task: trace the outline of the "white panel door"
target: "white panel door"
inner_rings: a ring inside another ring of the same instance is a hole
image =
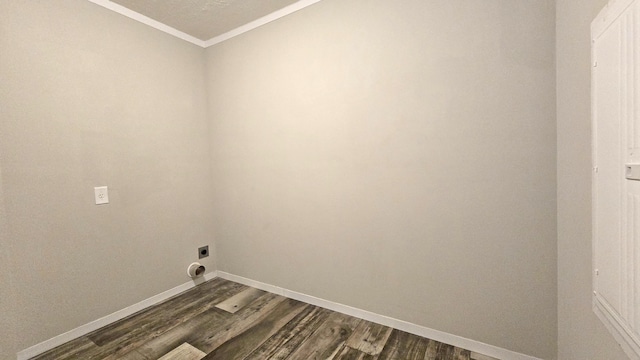
[[[632,359],[640,359],[640,46],[640,0],[617,0],[609,3],[592,24],[592,58],[593,63],[592,82],[593,156],[594,165],[593,188],[593,263],[594,267],[593,296],[594,310]]]
[[[594,106],[596,144],[595,165],[597,169],[595,185],[595,207],[597,211],[595,222],[595,252],[594,260],[598,275],[595,278],[595,291],[606,304],[616,313],[620,313],[621,297],[620,245],[622,234],[622,189],[624,174],[622,135],[623,131],[620,115],[620,65],[620,37],[619,24],[616,23],[598,39],[594,46],[594,55],[597,60],[593,64],[598,68],[594,73],[594,96],[598,103]]]

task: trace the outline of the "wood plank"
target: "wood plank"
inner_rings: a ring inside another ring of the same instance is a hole
[[[353,333],[346,342],[346,345],[352,348],[363,352],[370,355],[376,355],[380,354],[391,333],[392,328],[367,321],[361,321],[360,323]]]
[[[336,353],[351,335],[361,320],[341,313],[333,312],[323,324],[311,335],[301,345],[298,349],[292,353],[288,360],[292,360],[327,359],[333,357]]]
[[[439,350],[439,345],[442,343],[433,340],[429,340],[427,347],[425,358],[425,360],[431,360],[435,359],[437,355]]]
[[[453,360],[454,351],[454,347],[450,345],[441,343],[438,343],[438,352],[434,360]],[[433,339],[428,341],[433,342]]]
[[[454,349],[453,359],[456,360],[470,360],[470,351],[460,348],[456,347]]]
[[[470,359],[473,360],[499,360],[492,357],[478,353],[474,352],[470,352]]]
[[[493,358],[324,309],[220,279],[216,279],[90,334],[72,341],[35,358],[39,360],[95,359],[106,360],[151,360],[192,359],[189,350],[198,356],[193,359],[256,360],[268,359],[277,360],[303,360],[312,359],[335,360],[498,360]]]
[[[135,321],[138,327],[143,326],[148,322],[152,321],[158,317],[163,311],[163,307],[173,308],[183,302],[188,303],[199,297],[205,288],[214,289],[225,282],[221,279],[216,278],[208,282],[202,284],[176,296],[166,300],[149,308],[140,311],[116,322],[106,326],[88,335],[90,339],[100,346],[103,346],[112,341],[116,340],[120,337],[129,333],[133,327],[129,324]]]
[[[424,360],[469,360],[470,352],[456,347],[433,340],[427,339],[428,343],[426,355]]]
[[[178,347],[167,354],[163,356],[157,360],[199,360],[203,358],[203,357],[207,355],[203,352],[187,343],[184,343]]]
[[[206,330],[209,325],[214,329],[221,327],[228,321],[231,315],[216,308],[211,308],[197,316],[142,344],[134,350],[151,359],[157,359],[165,355],[183,343],[188,342],[196,333],[200,336],[207,336],[208,332]],[[128,360],[126,354],[124,358]]]
[[[235,314],[230,314],[214,307],[196,317],[191,319],[150,341],[142,345],[138,350],[150,359],[156,359],[182,343],[186,342],[206,353],[211,351],[245,330],[264,317],[280,303],[286,300],[283,296],[267,293]]]
[[[52,359],[61,360],[71,359],[88,358],[83,354],[99,351],[98,347],[90,340],[86,337],[82,337],[66,343],[36,357],[32,358],[32,360],[54,360]]]
[[[141,339],[145,339],[148,335],[155,336],[212,307],[248,287],[230,281],[214,279],[153,307],[133,315],[88,335],[91,340],[99,346],[104,346],[111,343],[119,343],[122,349],[124,343],[135,345]]]
[[[324,323],[331,313],[331,311],[326,309],[314,306],[307,306],[298,315],[283,327],[279,331],[248,355],[246,359],[260,359],[281,360],[285,359],[294,351],[320,326]]]
[[[54,359],[58,360],[73,359],[118,359],[122,357],[130,360],[147,359],[134,350],[143,343],[153,338],[161,328],[157,326],[149,326],[149,324],[158,323],[158,319],[166,319],[167,316],[174,317],[174,321],[182,321],[186,320],[173,312],[172,305],[182,309],[193,308],[193,303],[211,303],[216,304],[222,301],[247,287],[243,285],[221,279],[213,279],[165,301],[98,330],[86,336],[72,341],[32,359],[43,360]],[[101,346],[92,341],[92,336]],[[167,326],[166,322],[163,326]]]
[[[310,305],[291,299],[287,299],[282,302],[265,317],[251,327],[231,339],[207,355],[203,360],[242,360],[255,349],[276,333],[304,309]]]
[[[265,291],[253,288],[248,288],[243,291],[223,301],[216,305],[217,308],[224,310],[230,313],[234,313],[241,309],[245,306],[253,301],[257,298],[265,294]]]
[[[149,360],[149,359],[140,353],[136,351],[132,351],[128,353],[121,357],[118,357],[118,360]],[[97,357],[98,359],[102,359],[101,357]]]
[[[194,338],[190,343],[208,353],[216,349],[222,345],[227,341],[237,336],[264,319],[272,311],[283,302],[290,300],[282,296],[270,293],[267,293],[236,313],[217,331],[209,336]]]
[[[214,309],[216,304],[244,289],[246,286],[231,282],[225,280],[213,293],[211,291],[202,293],[194,288],[195,300],[192,293],[186,296],[178,303],[165,303],[157,307],[164,311],[157,315],[157,319],[144,319],[142,324],[137,324],[135,320],[127,321],[127,326],[131,327],[130,333],[122,335],[117,339],[109,342],[99,348],[102,350],[98,353],[100,360],[114,360],[119,359],[129,352],[136,350],[145,355],[142,346],[147,343],[192,319],[201,317],[202,313]],[[176,338],[176,343],[164,344],[158,349],[163,350],[155,359],[165,354],[185,341]],[[170,308],[171,304],[176,305],[177,309]],[[184,300],[185,298],[194,300],[190,302]]]
[[[429,339],[424,338],[395,329],[394,328],[385,346],[379,356],[379,360],[422,360],[426,359],[427,348],[429,344]],[[441,360],[445,359],[437,359]]]
[[[331,360],[374,360],[378,359],[378,355],[370,355],[361,351],[352,348],[344,344],[341,349],[337,353]]]

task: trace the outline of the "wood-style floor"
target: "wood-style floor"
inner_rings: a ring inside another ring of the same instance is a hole
[[[34,358],[39,360],[58,359],[200,360],[271,359],[306,360],[310,359],[355,360],[468,360],[486,360],[492,358],[394,329],[221,279],[216,278],[168,300]]]

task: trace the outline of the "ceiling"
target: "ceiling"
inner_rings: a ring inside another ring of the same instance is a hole
[[[97,4],[198,45],[205,47],[215,44],[291,13],[321,0],[88,0]]]

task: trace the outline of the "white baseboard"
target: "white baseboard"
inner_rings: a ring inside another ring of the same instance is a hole
[[[183,292],[203,282],[218,277],[317,306],[390,327],[413,334],[431,339],[503,360],[542,360],[538,358],[440,331],[349,306],[330,301],[265,283],[220,271],[215,271],[206,274],[201,278],[183,284],[123,309],[28,348],[17,353],[17,360],[27,360],[63,344],[78,338],[170,298]]]
[[[192,288],[200,283],[210,280],[217,277],[217,272],[213,271],[204,275],[203,277],[185,283],[135,304],[96,320],[28,348],[17,353],[17,360],[26,360],[41,354],[65,343],[81,337],[133,314],[170,298]]]
[[[489,356],[499,359],[506,360],[542,360],[538,358],[466,338],[389,317],[330,301],[286,289],[228,273],[219,270],[217,275],[221,278],[239,283],[324,308],[393,328],[416,335],[427,338]]]

